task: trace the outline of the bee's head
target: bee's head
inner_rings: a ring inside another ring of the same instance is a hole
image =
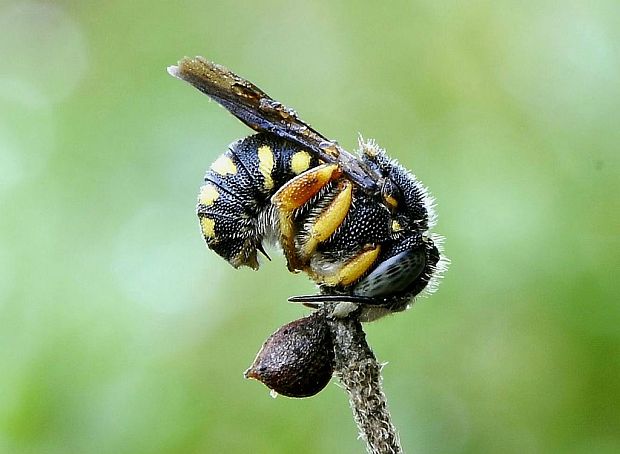
[[[434,222],[433,200],[424,186],[416,179],[414,175],[403,167],[396,161],[386,156],[385,151],[372,140],[364,142],[360,138],[360,154],[363,161],[377,177],[379,189],[382,203],[389,209],[396,222],[395,226],[403,230],[426,231]]]

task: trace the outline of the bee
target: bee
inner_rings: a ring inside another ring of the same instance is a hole
[[[209,247],[236,268],[243,266],[259,269],[258,253],[266,255],[265,244],[276,243],[282,248],[290,272],[305,272],[318,286],[319,294],[290,297],[290,301],[314,307],[329,301],[337,301],[350,310],[361,308],[360,320],[371,321],[389,313],[405,310],[416,295],[434,289],[448,262],[440,250],[442,237],[428,232],[434,223],[433,199],[414,175],[388,156],[374,141],[360,141],[358,155],[347,152],[336,142],[325,137],[299,118],[295,111],[274,100],[253,84],[222,66],[200,57],[182,59],[177,65],[167,68],[170,74],[189,83],[222,106],[257,133],[234,142],[215,160],[206,173],[198,198],[197,212],[203,237]]]

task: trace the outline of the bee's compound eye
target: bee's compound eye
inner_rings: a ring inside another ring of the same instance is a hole
[[[426,263],[426,259],[425,250],[416,248],[414,249],[408,249],[393,256],[380,263],[372,272],[358,283],[353,290],[355,295],[367,297],[382,297],[405,292],[412,286],[425,267]]]

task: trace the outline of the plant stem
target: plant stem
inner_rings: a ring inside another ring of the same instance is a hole
[[[326,316],[330,327],[335,354],[335,373],[347,392],[350,404],[360,435],[366,442],[367,451],[372,454],[398,454],[403,452],[396,429],[392,422],[385,395],[382,390],[381,366],[377,361],[371,349],[366,341],[366,337],[356,312],[345,318],[339,318],[332,316]],[[328,313],[332,313],[334,306],[326,304]]]

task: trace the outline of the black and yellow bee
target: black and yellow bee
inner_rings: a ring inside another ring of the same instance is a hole
[[[319,286],[319,295],[291,297],[291,300],[314,306],[326,301],[340,301],[362,309],[362,320],[373,320],[387,313],[404,310],[413,298],[425,289],[432,289],[447,262],[440,254],[439,245],[441,237],[428,233],[434,222],[432,200],[423,185],[372,141],[360,142],[359,156],[348,153],[335,142],[326,138],[298,118],[296,113],[270,97],[254,85],[223,67],[199,57],[183,60],[168,69],[172,75],[189,83],[217,102],[258,133],[235,142],[210,166],[199,194],[197,211],[203,235],[209,247],[235,267],[246,266],[258,269],[258,252],[266,254],[263,243],[280,243],[291,272],[304,271]]]

